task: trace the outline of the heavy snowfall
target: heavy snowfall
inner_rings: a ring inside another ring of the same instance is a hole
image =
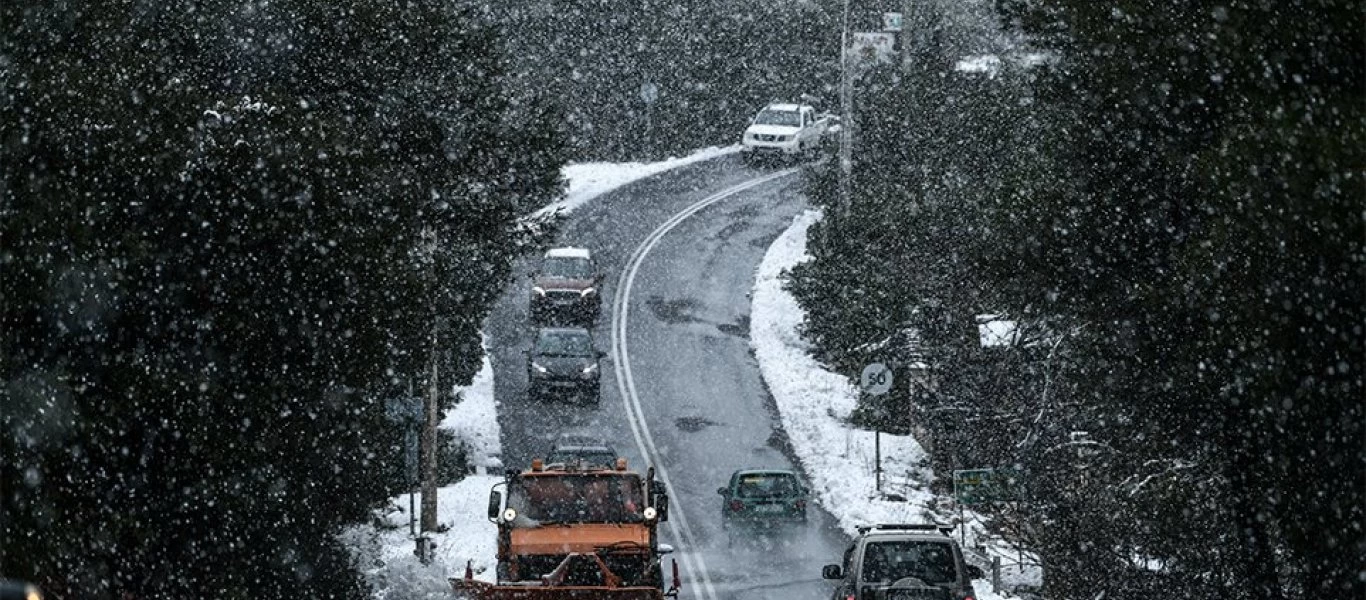
[[[684,2],[411,0],[32,0],[0,4],[0,600],[350,599],[355,600],[1078,600],[1363,598],[1366,591],[1366,5],[1357,0],[699,0]]]

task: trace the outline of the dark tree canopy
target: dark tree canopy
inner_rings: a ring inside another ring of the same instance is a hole
[[[1366,237],[1362,209],[1366,154],[1366,58],[1359,1],[1153,3],[1053,0],[998,3],[1004,22],[1024,27],[1035,47],[1053,58],[1029,69],[1008,60],[998,78],[954,73],[944,64],[920,56],[907,72],[869,73],[859,84],[878,91],[860,97],[852,202],[847,211],[835,195],[834,169],[819,175],[812,190],[827,212],[811,236],[814,260],[793,272],[792,288],[810,311],[806,330],[830,362],[854,377],[864,361],[929,359],[936,384],[904,400],[933,433],[939,469],[1016,465],[1028,471],[1032,497],[1024,529],[1043,558],[1049,595],[1064,598],[1153,596],[1283,598],[1360,595],[1366,498],[1366,378]],[[1023,334],[1009,349],[977,347],[975,320],[983,314],[1013,320]],[[915,340],[915,357],[889,350],[880,340]]]
[[[477,329],[517,255],[516,217],[558,194],[565,147],[554,111],[539,99],[507,92],[496,31],[460,4],[289,1],[265,3],[194,2],[9,3],[0,9],[0,398],[1,573],[35,580],[57,597],[113,598],[126,591],[140,598],[358,597],[364,594],[353,566],[332,538],[342,525],[363,520],[374,503],[395,493],[381,466],[395,457],[398,436],[384,419],[384,394],[420,373],[431,351],[433,326],[452,364],[445,371],[467,380],[480,361]]]

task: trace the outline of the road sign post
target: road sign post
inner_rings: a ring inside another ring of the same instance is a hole
[[[954,470],[953,475],[955,501],[961,505],[965,505],[1009,501],[1017,499],[1021,476],[1018,470],[1010,468]]]
[[[894,376],[892,372],[885,364],[879,362],[869,364],[863,369],[860,379],[860,388],[866,394],[874,396],[884,395],[891,389],[894,382]],[[875,429],[875,491],[882,492],[882,475],[880,441],[881,429]]]

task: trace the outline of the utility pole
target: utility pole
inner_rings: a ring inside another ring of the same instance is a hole
[[[852,130],[853,124],[851,82],[849,59],[849,38],[850,0],[843,0],[843,20],[840,49],[841,55],[840,59],[841,81],[840,89],[841,101],[841,131],[839,160],[840,164],[839,187],[841,216],[847,216],[851,207],[850,195],[852,162]]]
[[[429,347],[430,354],[423,411],[424,421],[420,434],[421,466],[421,532],[432,531],[437,528],[437,426],[439,418],[438,385],[438,329],[439,319],[433,309]],[[436,240],[435,232],[429,227],[423,227],[422,236],[429,284],[435,282],[435,262]],[[430,301],[435,309],[435,293],[433,292]]]

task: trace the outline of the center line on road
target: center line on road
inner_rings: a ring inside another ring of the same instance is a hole
[[[638,448],[648,465],[654,466],[658,477],[669,491],[674,489],[644,417],[630,364],[627,337],[627,328],[631,289],[641,265],[648,254],[663,237],[684,221],[707,207],[752,188],[796,173],[798,169],[790,168],[739,184],[696,202],[674,215],[650,234],[636,249],[619,277],[614,297],[611,331],[612,353],[616,378],[628,421]],[[674,538],[688,547],[680,548],[677,557],[681,559],[685,570],[696,575],[695,580],[701,582],[701,597],[707,600],[718,600],[696,537],[680,504],[670,511],[672,518],[666,523]]]

